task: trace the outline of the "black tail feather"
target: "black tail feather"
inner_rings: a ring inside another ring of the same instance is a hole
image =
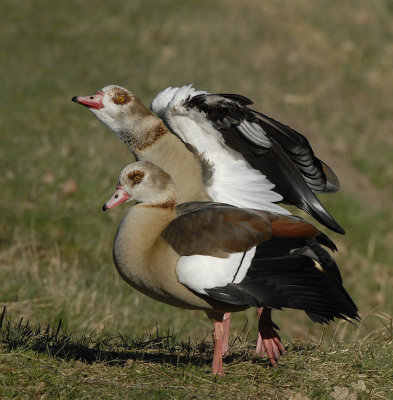
[[[343,286],[340,272],[336,263],[327,251],[322,248],[318,242],[327,242],[323,234],[319,239],[283,238],[274,238],[258,246],[255,256],[244,279],[239,283],[231,283],[221,287],[206,289],[209,297],[231,304],[273,308],[274,309],[291,308],[304,310],[313,322],[326,323],[337,318],[359,320],[357,307]]]

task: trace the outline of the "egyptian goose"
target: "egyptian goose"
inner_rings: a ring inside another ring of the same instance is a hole
[[[314,193],[335,192],[339,187],[338,179],[330,168],[316,157],[307,139],[297,131],[247,107],[252,101],[242,96],[231,94],[210,94],[204,91],[197,91],[189,85],[179,88],[168,88],[157,95],[150,106],[159,118],[147,109],[130,91],[119,86],[109,85],[91,96],[81,97],[75,96],[72,100],[89,108],[95,116],[117,135],[130,149],[138,160],[148,160],[159,165],[163,163],[162,158],[169,153],[176,155],[168,164],[162,166],[174,179],[182,195],[182,184],[187,181],[188,175],[178,183],[176,177],[180,169],[184,178],[185,170],[182,157],[185,153],[184,149],[179,152],[179,141],[172,137],[166,137],[169,131],[174,132],[187,146],[207,162],[203,169],[205,186],[210,197],[216,201],[223,201],[242,207],[249,207],[287,213],[285,209],[274,203],[282,201],[296,206],[304,210],[330,229],[340,233],[345,232],[318,200]],[[196,182],[195,171],[191,171],[191,181]],[[187,198],[195,194],[188,192]]]
[[[333,192],[339,188],[338,180],[332,171],[315,156],[306,138],[294,130],[248,108],[251,101],[239,95],[211,95],[203,91],[196,91],[190,86],[166,89],[153,100],[152,107],[156,115],[143,105],[140,100],[129,91],[119,86],[109,85],[91,96],[81,97],[75,96],[72,100],[89,108],[92,113],[121,139],[133,153],[137,160],[153,162],[170,174],[176,184],[179,202],[196,201],[210,201],[223,202],[237,206],[264,210],[286,214],[290,213],[276,203],[282,201],[296,205],[308,212],[325,225],[338,232],[344,232],[317,199],[313,192]],[[260,320],[256,352],[262,355],[266,353],[273,364],[284,350],[270,316],[270,310],[264,310],[264,314]],[[228,318],[227,330],[230,322]]]
[[[249,307],[292,308],[304,310],[313,321],[327,324],[335,318],[358,319],[357,307],[342,285],[339,269],[334,261],[321,245],[332,247],[332,242],[315,227],[301,218],[264,211],[238,208],[228,204],[208,202],[193,202],[178,204],[175,184],[169,175],[151,162],[136,162],[125,167],[120,173],[116,191],[103,207],[105,210],[131,200],[137,201],[123,217],[116,234],[113,246],[114,263],[121,277],[135,289],[154,299],[170,305],[186,309],[203,310],[214,322],[214,347],[212,367],[212,374],[223,374],[222,357],[225,352],[225,313],[245,310]]]

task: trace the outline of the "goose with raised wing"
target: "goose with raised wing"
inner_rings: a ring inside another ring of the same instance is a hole
[[[320,222],[336,232],[344,231],[316,198],[315,193],[336,191],[339,187],[338,180],[330,168],[315,156],[306,138],[289,127],[249,108],[251,101],[242,96],[226,94],[210,94],[204,91],[197,91],[190,86],[178,88],[169,88],[160,93],[152,102],[151,111],[130,91],[119,86],[110,85],[89,96],[75,96],[72,100],[85,106],[126,144],[138,160],[153,162],[167,172],[175,182],[180,203],[191,201],[209,201],[222,202],[241,207],[258,209],[285,214],[290,213],[277,203],[283,202],[295,205],[309,213]],[[262,355],[266,353],[273,364],[284,350],[271,318],[269,309],[264,309],[260,320],[256,352]],[[229,314],[225,329],[229,329]]]
[[[304,310],[314,322],[328,323],[336,318],[358,319],[357,308],[343,286],[339,270],[335,262],[323,246],[334,247],[333,243],[314,226],[300,218],[266,211],[239,208],[228,204],[208,202],[191,202],[178,204],[176,187],[170,176],[160,168],[149,162],[136,162],[125,167],[119,175],[116,191],[102,208],[106,210],[133,199],[137,203],[129,209],[123,218],[117,231],[113,246],[114,263],[122,278],[137,290],[154,299],[170,305],[186,309],[203,310],[214,322],[213,338],[214,342],[212,374],[223,374],[222,357],[226,350],[225,314],[229,312],[241,311],[249,307],[266,307],[270,309],[294,308]]]
[[[338,179],[330,168],[316,157],[307,139],[296,131],[248,107],[252,102],[243,96],[231,94],[210,94],[204,91],[197,91],[190,86],[168,88],[157,95],[151,106],[156,116],[145,107],[138,98],[128,90],[119,86],[109,85],[90,97],[74,96],[73,101],[88,107],[92,113],[121,139],[139,160],[148,160],[155,163],[172,175],[182,195],[183,182],[188,178],[188,164],[182,164],[183,159],[177,159],[186,152],[179,150],[179,142],[173,137],[169,139],[166,134],[170,132],[175,133],[193,154],[206,162],[202,167],[204,183],[207,192],[214,201],[223,201],[242,207],[250,207],[287,213],[285,209],[275,203],[283,202],[294,205],[304,210],[329,229],[341,233],[345,232],[318,200],[314,193],[335,192],[339,187]],[[172,160],[162,162],[162,157],[168,158],[167,152],[172,156]],[[197,175],[191,170],[191,181],[197,180]],[[184,178],[178,182],[179,169]],[[194,195],[194,191],[184,195],[189,197]]]

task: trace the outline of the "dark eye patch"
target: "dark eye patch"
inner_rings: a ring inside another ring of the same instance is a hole
[[[127,177],[132,184],[138,184],[143,181],[144,173],[141,171],[133,171],[127,175]]]
[[[120,89],[116,89],[113,93],[112,96],[112,100],[115,104],[124,105],[129,103],[131,99],[131,97],[128,92],[125,91]]]

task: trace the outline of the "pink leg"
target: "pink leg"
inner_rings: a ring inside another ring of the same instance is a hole
[[[213,357],[212,366],[212,375],[224,375],[222,361],[223,350],[225,331],[225,322],[215,320],[214,323],[213,337],[214,345]]]
[[[259,318],[257,343],[255,351],[256,355],[263,356],[267,355],[271,364],[274,366],[277,366],[277,361],[281,354],[285,354],[285,349],[282,343],[280,338],[275,329],[279,329],[277,325],[272,321],[271,316],[271,308],[258,308],[257,313]]]
[[[224,329],[223,340],[223,349],[222,356],[225,357],[229,355],[229,335],[231,320],[231,313],[225,313],[223,317],[223,325]]]

